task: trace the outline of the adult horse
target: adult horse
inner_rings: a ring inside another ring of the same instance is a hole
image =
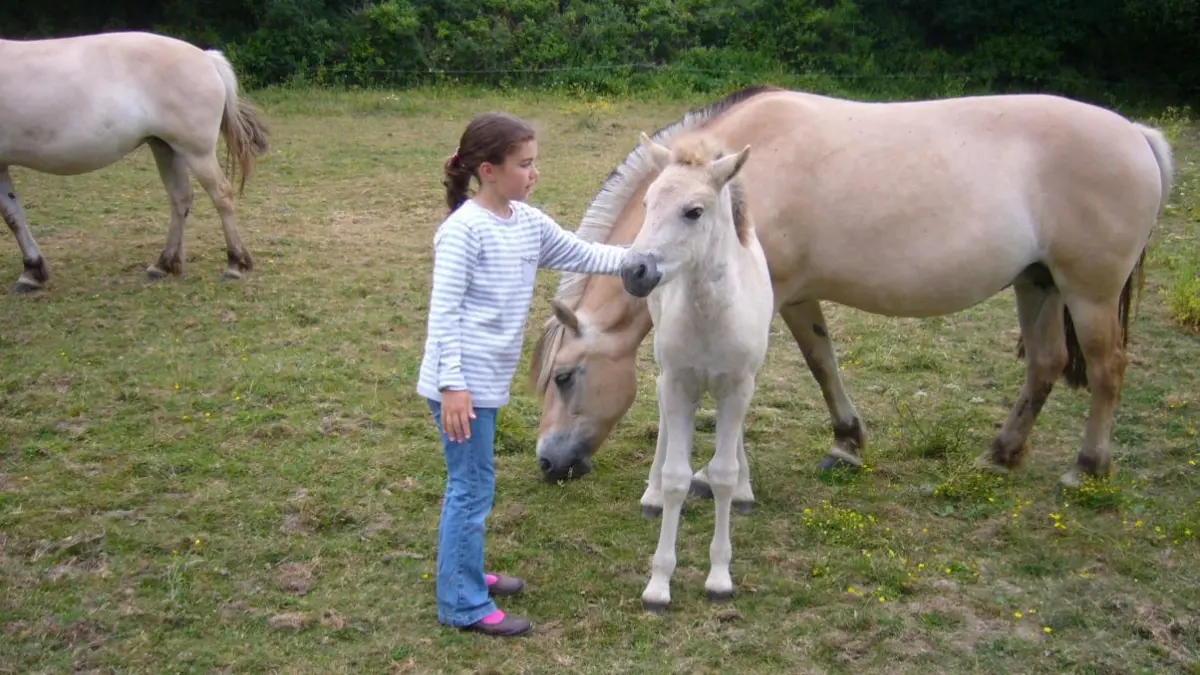
[[[820,468],[845,463],[859,467],[866,433],[844,388],[820,306],[821,299],[886,316],[929,317],[964,310],[1011,286],[1015,292],[1026,378],[1016,403],[980,463],[1003,472],[1018,467],[1026,455],[1028,435],[1057,378],[1091,391],[1091,408],[1074,466],[1061,477],[1064,484],[1078,484],[1083,475],[1102,476],[1111,473],[1111,430],[1124,376],[1131,289],[1140,282],[1147,240],[1173,184],[1172,151],[1161,133],[1098,107],[1049,95],[1000,95],[913,102],[867,103],[757,86],[690,113],[653,136],[662,145],[681,133],[702,129],[724,147],[757,147],[741,173],[770,269],[777,305],[821,390],[832,420],[834,443]],[[536,458],[546,478],[578,477],[590,470],[590,459],[635,398],[635,355],[651,324],[644,302],[627,294],[615,278],[564,275],[534,355],[531,376],[543,403]],[[613,171],[587,211],[577,233],[584,238],[615,243],[631,242],[643,220],[645,190],[657,171],[639,146]]]
[[[146,273],[151,280],[182,273],[182,233],[192,205],[192,190],[187,169],[191,169],[219,212],[226,243],[228,264],[224,278],[237,279],[253,265],[237,230],[232,186],[222,170],[217,157],[218,135],[225,135],[231,177],[241,170],[240,193],[257,157],[268,150],[267,131],[253,107],[239,98],[237,78],[228,60],[217,50],[204,50],[174,38],[139,32],[120,32],[41,40],[0,40],[0,212],[19,243],[24,269],[12,290],[18,293],[41,289],[49,279],[49,268],[34,238],[10,176],[11,165],[57,175],[76,175],[108,167],[144,144],[149,144],[172,207],[165,247]]]

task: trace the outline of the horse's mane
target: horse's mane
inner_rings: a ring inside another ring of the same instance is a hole
[[[608,176],[588,207],[575,234],[585,241],[600,242],[607,240],[618,217],[645,178],[656,168],[639,143]],[[680,134],[704,128],[713,120],[731,108],[757,95],[782,90],[772,85],[758,85],[738,90],[711,104],[691,110],[678,120],[654,132],[650,137],[656,142],[665,145]],[[561,343],[564,326],[551,314],[535,348],[531,365],[535,391],[539,396],[543,395],[549,380],[549,366]],[[582,297],[590,275],[580,273],[564,272],[561,276],[554,298],[564,306],[574,309]],[[740,216],[739,209],[735,206],[735,215]],[[735,199],[736,206],[741,200]]]

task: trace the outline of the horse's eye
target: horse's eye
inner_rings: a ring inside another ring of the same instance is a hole
[[[693,207],[685,211],[684,216],[689,220],[695,221],[699,219],[703,213],[703,209],[700,207]]]
[[[573,370],[569,371],[566,371],[556,374],[554,378],[556,385],[560,387],[566,387],[570,382],[573,376],[574,372]]]

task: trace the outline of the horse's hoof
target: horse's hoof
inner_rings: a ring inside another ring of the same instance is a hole
[[[12,286],[11,291],[13,294],[22,295],[33,293],[42,289],[41,286],[22,281],[18,281]]]
[[[691,482],[689,489],[689,494],[703,500],[710,500],[714,498],[714,496],[710,486],[706,483],[693,479]]]
[[[239,281],[243,279],[243,275],[240,271],[228,269],[222,274],[221,280],[226,282]]]
[[[754,501],[740,501],[734,500],[732,503],[733,508],[741,515],[748,515],[752,513],[754,508]]]
[[[823,472],[827,472],[838,469],[846,469],[852,471],[857,471],[860,467],[853,463],[848,461],[841,457],[831,454],[825,457],[820,463],[818,467],[819,471]]]
[[[663,510],[662,506],[642,505],[641,509],[641,513],[644,518],[651,520],[657,519],[661,517]]]
[[[158,281],[166,278],[168,273],[156,268],[151,268],[146,271],[146,277],[148,281]]]
[[[715,604],[721,604],[726,603],[731,600],[734,594],[733,589],[726,591],[718,591],[706,590],[706,594],[709,601]]]
[[[990,451],[981,454],[973,461],[973,466],[976,470],[997,475],[1008,475],[1012,472],[1009,467],[996,463]]]
[[[668,603],[655,602],[643,600],[643,606],[646,611],[655,614],[663,614],[668,606]]]

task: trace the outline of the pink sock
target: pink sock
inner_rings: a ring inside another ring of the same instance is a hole
[[[485,577],[487,586],[492,586],[498,582],[498,578],[496,575],[488,574]]]
[[[488,625],[494,625],[500,623],[505,619],[505,614],[502,610],[497,610],[481,620],[482,623]]]

